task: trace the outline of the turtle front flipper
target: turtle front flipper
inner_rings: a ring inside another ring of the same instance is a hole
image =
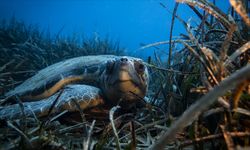
[[[78,111],[78,107],[75,103],[76,101],[80,107],[80,109],[84,110],[90,108],[91,108],[105,104],[101,94],[101,90],[95,87],[86,85],[79,85],[75,84],[77,85],[69,85],[64,88],[64,90],[57,101],[52,110],[51,113],[59,113],[65,110],[67,110],[70,112]],[[48,115],[50,109],[53,103],[57,98],[61,92],[57,92],[57,93],[50,97],[39,101],[33,102],[24,102],[23,104],[24,108],[24,112],[27,117],[31,117],[35,114],[38,117],[42,117]],[[13,104],[15,105],[11,105],[1,108],[0,111],[0,119],[15,119],[19,118],[23,116],[23,114],[19,105],[20,104]]]

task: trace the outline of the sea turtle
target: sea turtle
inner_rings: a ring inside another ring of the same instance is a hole
[[[44,116],[51,106],[53,101],[59,93],[60,88],[64,90],[57,103],[55,109],[61,111],[61,110],[76,111],[75,105],[73,108],[73,102],[77,101],[82,110],[100,105],[115,105],[119,103],[122,107],[128,107],[138,101],[138,99],[143,98],[147,92],[149,77],[147,68],[141,59],[127,56],[101,55],[95,56],[85,56],[73,58],[54,64],[43,69],[32,77],[28,79],[11,91],[4,95],[9,98],[17,96],[23,101],[25,114],[31,115],[33,111],[37,116]],[[0,118],[17,118],[21,112],[17,103],[0,109]]]

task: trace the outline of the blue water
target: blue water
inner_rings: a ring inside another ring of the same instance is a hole
[[[164,41],[169,39],[171,20],[172,15],[164,8],[160,4],[161,1],[170,11],[173,11],[174,5],[174,0],[0,0],[0,18],[8,19],[14,16],[18,19],[22,20],[28,24],[36,24],[43,30],[49,30],[52,34],[56,34],[63,28],[61,35],[70,35],[74,34],[86,37],[97,36],[101,38],[108,37],[114,40],[119,40],[121,47],[125,47],[131,55],[138,55],[142,57],[153,55],[153,49],[138,50],[142,44],[148,44],[160,41]],[[192,17],[194,20],[199,21],[191,10],[191,9],[182,3],[179,7],[177,14],[186,21]],[[185,30],[182,24],[177,20],[175,24],[173,35],[177,36],[181,33],[185,33]],[[230,3],[226,0],[217,0],[216,3],[226,12]],[[167,51],[167,46],[163,46],[162,51]]]

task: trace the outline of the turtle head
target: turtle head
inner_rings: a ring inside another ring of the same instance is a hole
[[[139,59],[131,57],[120,57],[120,58],[113,60],[107,62],[105,71],[103,74],[102,79],[103,83],[102,88],[108,101],[112,104],[128,105],[131,104],[136,103],[138,99],[143,98],[146,94],[148,88],[149,78],[148,72],[147,68],[141,59]]]

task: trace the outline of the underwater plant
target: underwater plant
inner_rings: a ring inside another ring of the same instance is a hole
[[[0,27],[0,71],[0,80],[1,78],[0,87],[0,95],[1,95],[14,87],[33,75],[39,70],[57,62],[70,58],[79,56],[94,55],[107,54],[122,55],[125,53],[125,49],[120,47],[118,41],[114,42],[107,37],[104,39],[102,39],[97,36],[93,36],[92,38],[80,40],[80,37],[75,36],[67,37],[60,36],[60,32],[54,36],[50,35],[49,31],[45,32],[41,31],[38,26],[32,25],[28,25],[23,22],[18,20],[14,16],[10,21],[2,20]]]
[[[233,149],[237,147],[248,146],[249,129],[246,125],[249,120],[249,93],[249,72],[250,53],[249,30],[249,16],[246,15],[249,9],[247,0],[243,2],[231,0],[230,14],[226,14],[219,9],[215,4],[216,1],[211,2],[198,0],[177,0],[172,16],[172,26],[175,20],[179,21],[186,27],[186,35],[184,32],[180,38],[173,38],[170,34],[170,40],[150,44],[142,47],[141,49],[159,46],[163,44],[169,44],[169,53],[167,65],[163,63],[156,57],[156,61],[151,64],[155,71],[160,73],[156,75],[160,80],[156,84],[160,85],[156,94],[152,93],[153,97],[150,101],[165,110],[170,122],[173,122],[173,116],[178,116],[172,125],[167,130],[165,134],[150,147],[153,149],[162,149],[166,147],[170,148],[175,143],[174,147],[183,148],[188,147],[198,149],[209,148]],[[178,7],[181,3],[186,4],[199,18],[201,22],[197,23],[190,19],[187,21],[183,20],[177,14]],[[166,9],[165,4],[160,4]],[[218,137],[221,141],[217,141]]]

